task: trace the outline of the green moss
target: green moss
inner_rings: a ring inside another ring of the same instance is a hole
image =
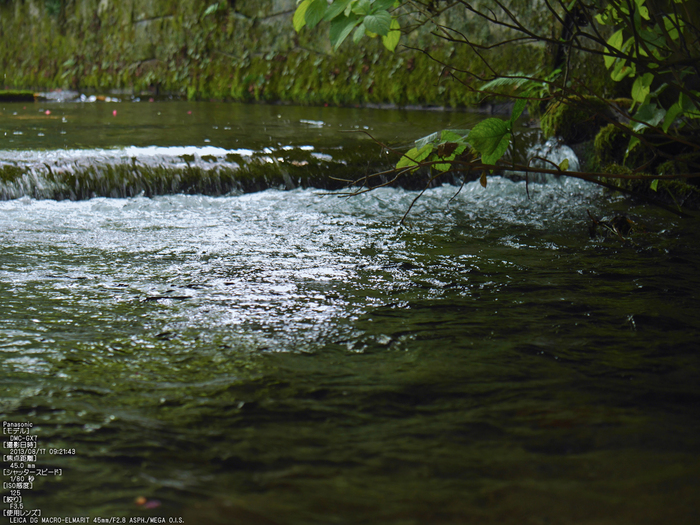
[[[594,147],[597,160],[599,166],[604,166],[610,164],[619,164],[623,162],[624,156],[629,140],[629,134],[624,131],[619,125],[610,124],[600,129],[594,140]]]
[[[291,14],[269,18],[253,18],[270,16],[274,3],[235,2],[235,7],[209,17],[202,17],[203,12],[212,2],[173,0],[169,2],[101,2],[94,10],[77,3],[68,2],[61,17],[32,14],[30,3],[0,4],[0,32],[15,35],[0,50],[0,62],[6,85],[44,90],[59,88],[102,91],[132,87],[135,93],[159,91],[199,99],[349,105],[380,103],[408,105],[472,106],[480,102],[479,95],[467,87],[475,80],[464,73],[457,73],[459,82],[447,75],[438,61],[449,63],[459,70],[485,73],[481,59],[468,48],[434,40],[427,29],[415,32],[404,42],[417,48],[426,48],[437,61],[418,51],[403,48],[393,54],[383,49],[380,39],[364,39],[358,46],[348,42],[333,54],[328,47],[327,27],[295,34],[291,22]],[[518,60],[515,56],[526,52],[533,68],[545,61],[544,48],[513,46],[487,56],[496,70],[509,71]],[[480,38],[489,38],[489,32],[464,15],[458,15],[454,22],[479,34]]]
[[[634,173],[644,178],[627,179],[613,178],[603,178],[601,181],[639,196],[652,202],[658,202],[675,207],[682,207],[689,210],[700,210],[700,189],[680,179],[658,180],[655,191],[652,187],[653,175],[646,173]],[[633,171],[629,168],[618,164],[610,164],[605,169],[606,173],[621,175],[632,175]]]
[[[678,155],[672,159],[658,165],[656,170],[659,175],[682,175],[687,174],[693,171],[697,172],[697,166],[693,170],[692,166],[700,164],[700,153],[688,153],[684,154]]]
[[[574,144],[593,139],[600,128],[608,122],[611,114],[610,103],[595,97],[573,97],[553,102],[541,117],[541,127],[545,137],[560,137],[568,144]]]
[[[14,90],[0,90],[0,102],[33,102],[35,99],[34,93],[30,91]]]

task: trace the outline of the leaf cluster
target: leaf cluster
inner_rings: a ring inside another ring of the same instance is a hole
[[[298,5],[293,17],[294,28],[298,33],[305,26],[312,29],[322,21],[330,22],[330,40],[333,47],[336,51],[349,35],[353,32],[353,41],[357,44],[365,35],[372,38],[380,36],[385,47],[393,52],[398,45],[401,35],[401,28],[397,19],[390,14],[390,9],[398,7],[401,2],[394,0],[336,0],[329,4],[326,0],[301,0]]]
[[[691,0],[672,0],[670,11],[654,13],[647,4],[647,0],[635,0],[631,1],[609,0],[596,17],[600,24],[613,26],[617,30],[607,39],[604,59],[605,65],[614,81],[620,82],[627,78],[632,79],[631,96],[634,104],[629,126],[632,130],[625,157],[642,142],[642,133],[656,130],[666,136],[672,131],[677,134],[700,116],[700,92],[689,88],[686,80],[698,75],[697,52],[693,53],[690,46],[697,48],[699,34],[684,8]],[[675,96],[670,104],[662,102],[662,96],[670,87]]]
[[[397,171],[409,168],[414,172],[422,162],[427,161],[433,169],[442,172],[451,171],[452,163],[469,148],[475,155],[479,155],[482,165],[493,166],[503,157],[511,143],[513,126],[524,110],[527,102],[525,98],[519,98],[516,102],[512,110],[510,118],[506,120],[494,117],[483,120],[477,124],[470,130],[444,130],[434,133],[416,141],[415,147],[402,156],[396,165]]]

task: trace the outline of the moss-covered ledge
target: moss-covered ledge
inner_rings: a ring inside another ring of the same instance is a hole
[[[358,46],[348,42],[335,53],[330,51],[326,27],[295,34],[291,20],[296,4],[295,0],[273,0],[265,3],[248,0],[221,2],[215,12],[205,15],[213,0],[10,0],[0,3],[0,62],[5,87],[40,90],[63,89],[104,92],[113,90],[152,94],[170,94],[195,99],[353,105],[380,104],[435,106],[472,106],[480,102],[478,95],[450,76],[439,63],[445,62],[459,69],[483,74],[486,69],[471,49],[434,38],[427,26],[404,39],[406,45],[429,52],[433,59],[423,52],[401,46],[394,55],[385,50],[378,39],[364,39]],[[515,45],[502,47],[487,56],[497,70],[507,72],[536,67],[550,59],[544,47]],[[484,42],[496,37],[482,21],[457,9],[444,21]],[[531,0],[508,0],[512,8],[534,25],[553,24],[541,11],[530,9]],[[476,79],[461,78],[468,83]]]
[[[35,95],[32,91],[20,90],[0,90],[0,102],[33,102],[35,99]]]

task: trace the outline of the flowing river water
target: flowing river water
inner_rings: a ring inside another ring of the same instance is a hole
[[[160,517],[191,524],[615,524],[700,523],[700,295],[698,222],[638,204],[573,179],[530,185],[492,176],[484,189],[477,182],[432,188],[415,205],[404,228],[397,223],[418,193],[406,189],[384,188],[348,199],[305,188],[210,193],[149,191],[110,197],[115,185],[87,199],[46,178],[62,170],[95,179],[102,169],[80,171],[80,166],[159,162],[172,171],[182,162],[219,166],[257,156],[275,166],[277,151],[302,150],[323,163],[339,148],[377,148],[367,137],[336,131],[366,127],[377,139],[399,145],[443,127],[469,128],[466,114],[145,102],[113,104],[5,104],[2,111],[0,162],[15,169],[0,204],[0,419],[30,423],[43,448],[76,450],[74,455],[40,454],[37,465],[62,469],[61,476],[37,476],[33,490],[23,490],[23,505],[48,517]],[[626,214],[641,227],[629,240],[589,237],[589,212],[596,217]]]

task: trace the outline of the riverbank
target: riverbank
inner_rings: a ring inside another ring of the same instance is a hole
[[[465,73],[455,76],[441,64],[448,63],[456,70],[484,75],[485,65],[469,47],[433,37],[433,27],[427,25],[404,37],[395,54],[384,49],[379,39],[364,39],[358,44],[346,43],[335,53],[330,48],[325,27],[295,34],[291,20],[296,5],[294,0],[278,0],[262,3],[249,1],[225,2],[170,0],[132,0],[120,3],[109,0],[78,0],[51,2],[11,1],[0,6],[0,35],[5,43],[0,51],[4,87],[46,91],[68,88],[88,93],[127,93],[133,96],[172,96],[196,100],[213,100],[321,105],[380,105],[434,107],[475,107],[482,103],[483,96],[472,89],[478,85],[475,77]],[[530,68],[534,70],[552,59],[544,46],[512,45],[484,55],[497,70],[507,72]],[[437,21],[459,28],[484,43],[495,37],[487,26],[464,13],[452,12]],[[522,0],[512,0],[511,5],[533,24],[553,24]],[[590,75],[606,78],[595,63],[580,65],[591,69]]]

